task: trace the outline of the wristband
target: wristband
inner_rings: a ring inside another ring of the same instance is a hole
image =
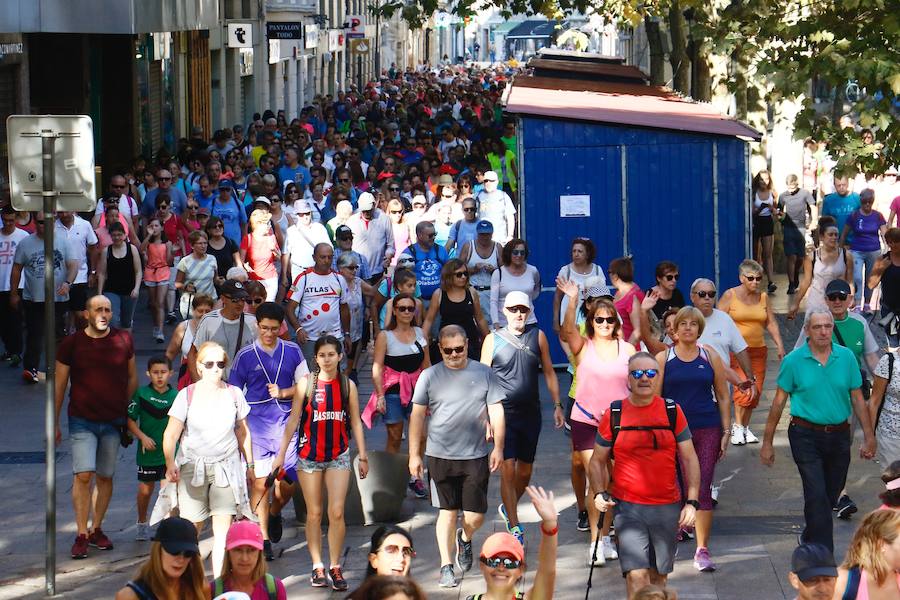
[[[563,406],[560,402],[556,402],[555,405],[556,408],[562,409],[563,407]]]
[[[255,469],[255,463],[248,463],[247,466],[248,469]]]
[[[547,532],[544,528],[543,523],[541,523],[540,528],[542,534],[546,536],[553,536],[557,535],[559,528],[558,523],[552,530],[548,531]]]

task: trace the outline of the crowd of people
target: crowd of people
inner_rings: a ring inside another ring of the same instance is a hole
[[[900,191],[886,218],[874,201],[889,188],[887,180],[851,193],[850,177],[808,162],[780,195],[764,170],[753,177],[753,233],[759,258],[736,265],[738,285],[720,292],[713,281],[701,277],[679,290],[679,265],[662,256],[645,290],[629,256],[602,262],[590,237],[575,237],[556,276],[551,323],[539,322],[534,305],[545,284],[517,230],[519,160],[515,125],[504,121],[499,100],[509,75],[505,70],[447,69],[404,73],[314,101],[295,118],[271,111],[205,139],[203,130],[112,177],[92,216],[60,211],[53,225],[56,328],[43,331],[45,218],[3,207],[0,248],[0,315],[5,362],[22,370],[24,384],[38,384],[44,336],[56,337],[57,443],[66,397],[77,531],[71,554],[75,560],[114,546],[101,527],[111,498],[118,448],[136,443],[136,539],[150,542],[150,559],[117,598],[203,598],[241,592],[254,599],[286,597],[284,584],[265,570],[284,534],[283,511],[298,487],[306,505],[305,537],[312,566],[309,585],[349,591],[342,563],[345,500],[352,480],[370,474],[366,429],[385,425],[387,454],[408,445],[409,493],[439,508],[435,529],[441,564],[433,566],[440,587],[455,588],[475,563],[474,539],[489,512],[488,487],[498,471],[501,504],[496,508],[508,531],[484,539],[478,559],[487,599],[553,597],[559,524],[551,493],[531,484],[545,408],[571,439],[571,482],[589,567],[619,561],[630,598],[673,598],[665,589],[679,542],[695,539],[694,567],[702,573],[716,570],[712,546],[715,465],[733,448],[758,443],[763,464],[775,461],[773,438],[786,402],[791,399],[788,437],[803,486],[805,527],[792,566],[791,582],[804,598],[831,598],[819,590],[857,586],[900,593],[892,571],[900,568],[900,522],[886,509],[866,516],[839,571],[835,566],[832,521],[859,511],[845,489],[855,428],[862,431],[861,457],[885,464],[886,506],[893,506],[900,477],[900,379],[893,376],[900,329],[900,228],[890,228]],[[410,532],[388,524],[373,534],[367,577],[349,598],[425,598],[408,574],[416,554]],[[804,333],[788,353],[772,308],[774,253],[780,246],[787,258],[791,319],[805,299]],[[147,384],[140,387],[131,326],[137,310],[147,310],[158,351],[146,363]],[[762,396],[771,345],[781,365],[763,439],[751,432],[750,419]],[[540,539],[534,586],[519,593],[528,539]],[[570,361],[565,399],[549,351],[558,341]],[[209,519],[213,538],[209,583],[196,540]],[[526,531],[517,507],[527,494],[542,523]],[[371,365],[372,389],[360,390],[359,372]],[[890,347],[883,353],[871,329],[884,329]],[[326,555],[321,521],[327,514]]]

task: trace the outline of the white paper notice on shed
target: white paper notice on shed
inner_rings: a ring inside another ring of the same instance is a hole
[[[562,195],[560,198],[560,217],[590,217],[590,195]]]

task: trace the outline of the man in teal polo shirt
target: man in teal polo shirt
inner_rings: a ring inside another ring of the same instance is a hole
[[[800,542],[821,543],[833,551],[832,510],[845,483],[850,460],[851,434],[849,418],[854,411],[863,430],[865,440],[860,450],[860,457],[870,459],[875,455],[876,443],[872,426],[860,388],[862,382],[858,363],[852,351],[832,341],[834,318],[829,310],[814,310],[807,313],[804,328],[808,343],[787,355],[782,362],[777,382],[776,394],[770,410],[760,454],[761,463],[770,467],[774,462],[773,438],[788,396],[791,400],[791,418],[788,434],[793,458],[797,466],[803,486],[805,526]]]

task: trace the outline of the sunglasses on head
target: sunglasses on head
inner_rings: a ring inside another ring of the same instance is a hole
[[[602,323],[615,324],[618,320],[618,318],[614,316],[610,317],[600,317],[598,316],[593,319],[595,324],[604,324]]]
[[[490,568],[497,568],[501,566],[505,569],[517,569],[522,565],[522,561],[506,557],[480,557],[481,562]]]
[[[698,291],[696,293],[699,298],[708,299],[714,299],[717,293],[716,291]]]
[[[645,374],[648,379],[654,379],[658,372],[656,369],[639,369],[637,370],[631,370],[630,375],[635,379],[641,379]]]
[[[464,346],[451,347],[453,348],[447,347],[441,347],[441,352],[448,356],[455,354],[463,354],[465,351],[465,346]]]
[[[220,369],[224,369],[226,365],[225,361],[207,361],[202,363],[205,369],[211,370],[214,366]]]
[[[416,309],[414,305],[413,306],[407,305],[399,305],[395,307],[397,312],[400,312],[413,313]]]
[[[826,294],[826,298],[830,301],[845,301],[849,294],[842,292],[835,292],[827,295]]]

